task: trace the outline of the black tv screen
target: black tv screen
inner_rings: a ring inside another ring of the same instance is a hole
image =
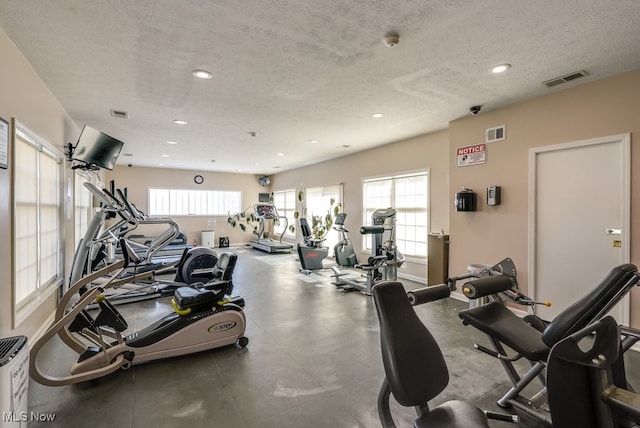
[[[112,170],[122,149],[124,143],[110,136],[85,125],[81,133],[73,153],[73,159],[88,165]]]
[[[259,202],[270,202],[270,194],[268,193],[259,193],[258,203]]]

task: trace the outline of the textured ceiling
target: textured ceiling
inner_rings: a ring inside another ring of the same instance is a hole
[[[7,33],[80,128],[85,123],[126,142],[118,164],[267,174],[271,174],[445,128],[448,122],[468,114],[471,105],[484,105],[482,111],[640,68],[640,0],[548,0],[510,1],[498,0],[364,1],[342,0],[110,0],[0,0],[0,27]],[[584,69],[590,76],[550,89],[542,81]],[[401,35],[399,45],[388,49],[382,39],[391,30]],[[492,75],[488,68],[505,61],[514,65],[506,74]],[[202,68],[214,73],[211,80],[196,80],[190,72]],[[129,112],[128,120],[111,117],[110,109]],[[173,119],[187,119],[188,125],[174,125]],[[371,118],[373,112],[385,113],[381,119]]]

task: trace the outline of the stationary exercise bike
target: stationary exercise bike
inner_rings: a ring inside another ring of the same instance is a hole
[[[344,226],[347,214],[345,213],[339,213],[336,217],[333,229],[339,232],[339,242],[334,247],[334,254],[336,265],[344,267],[352,267],[358,264],[357,256],[354,251],[352,243],[348,236],[348,231]]]
[[[36,382],[49,386],[59,386],[73,384],[105,376],[119,369],[127,369],[135,364],[165,358],[193,353],[234,344],[240,348],[246,347],[249,341],[245,336],[246,318],[243,310],[244,302],[242,298],[225,298],[224,290],[214,286],[210,288],[182,287],[176,289],[171,304],[174,311],[142,330],[123,336],[122,334],[128,327],[126,320],[104,296],[102,292],[111,286],[130,264],[135,264],[141,261],[123,238],[120,242],[123,252],[123,259],[83,278],[71,286],[63,296],[57,308],[53,325],[31,346],[30,363],[30,375]],[[70,375],[58,377],[50,375],[42,371],[38,363],[38,355],[43,345],[56,335],[80,356],[70,369]],[[112,279],[104,285],[90,289],[80,296],[80,300],[67,311],[67,307],[83,286],[98,278],[114,272]],[[94,317],[85,308],[95,301],[99,302],[99,313]]]

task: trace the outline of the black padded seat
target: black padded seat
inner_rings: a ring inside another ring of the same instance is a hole
[[[446,387],[449,381],[449,374],[443,354],[435,339],[416,314],[408,299],[402,283],[395,281],[383,281],[373,286],[373,295],[380,326],[382,359],[385,373],[389,388],[396,401],[403,406],[422,408],[415,422],[415,427],[489,427],[484,411],[471,404],[456,400],[446,402],[428,410],[428,402],[439,395]]]
[[[550,349],[543,341],[540,331],[524,322],[506,307],[502,303],[494,302],[489,303],[465,310],[460,311],[459,316],[465,324],[471,325],[481,331],[503,343],[531,361],[541,361],[546,360]]]
[[[581,299],[564,310],[544,329],[543,333],[528,324],[514,314],[501,303],[493,302],[470,309],[460,311],[459,316],[465,324],[471,325],[514,350],[531,361],[546,361],[551,347],[563,338],[579,330],[595,320],[614,305],[636,285],[637,266],[630,264],[623,264],[612,269],[599,283],[593,290]]]
[[[233,253],[225,252],[220,255],[216,264],[213,269],[213,281],[227,281],[231,280],[236,263],[237,259],[237,255]]]
[[[197,309],[205,307],[208,308],[212,307],[221,297],[221,293],[213,290],[190,287],[178,287],[174,293],[174,300],[179,309],[184,310],[191,308],[192,309]]]
[[[424,414],[413,422],[416,428],[426,428],[473,427],[487,427],[487,418],[483,410],[469,403],[457,400],[451,400],[440,405],[434,408],[429,412]]]

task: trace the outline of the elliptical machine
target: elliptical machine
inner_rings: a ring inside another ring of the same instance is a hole
[[[245,348],[250,340],[244,336],[246,319],[243,309],[244,302],[242,298],[224,298],[225,289],[213,285],[209,288],[181,287],[177,289],[171,302],[174,311],[142,330],[123,336],[123,332],[128,328],[127,322],[117,310],[101,293],[114,284],[130,263],[135,264],[141,262],[126,241],[122,238],[123,259],[86,276],[72,285],[62,297],[56,310],[54,323],[31,347],[30,362],[30,375],[36,382],[49,386],[60,386],[78,383],[105,376],[119,369],[127,369],[134,364],[203,351],[233,344],[240,348]],[[79,356],[77,362],[70,366],[70,376],[55,376],[43,372],[38,364],[38,354],[44,345],[56,335]],[[100,287],[95,287],[85,292],[75,305],[68,305],[82,287],[99,277],[115,272],[112,280]],[[96,300],[101,310],[93,317],[85,308]]]
[[[336,264],[343,267],[352,267],[358,264],[357,256],[354,251],[352,243],[348,236],[348,231],[344,226],[347,214],[345,213],[339,213],[336,217],[333,229],[339,232],[339,242],[334,247],[334,255]]]

